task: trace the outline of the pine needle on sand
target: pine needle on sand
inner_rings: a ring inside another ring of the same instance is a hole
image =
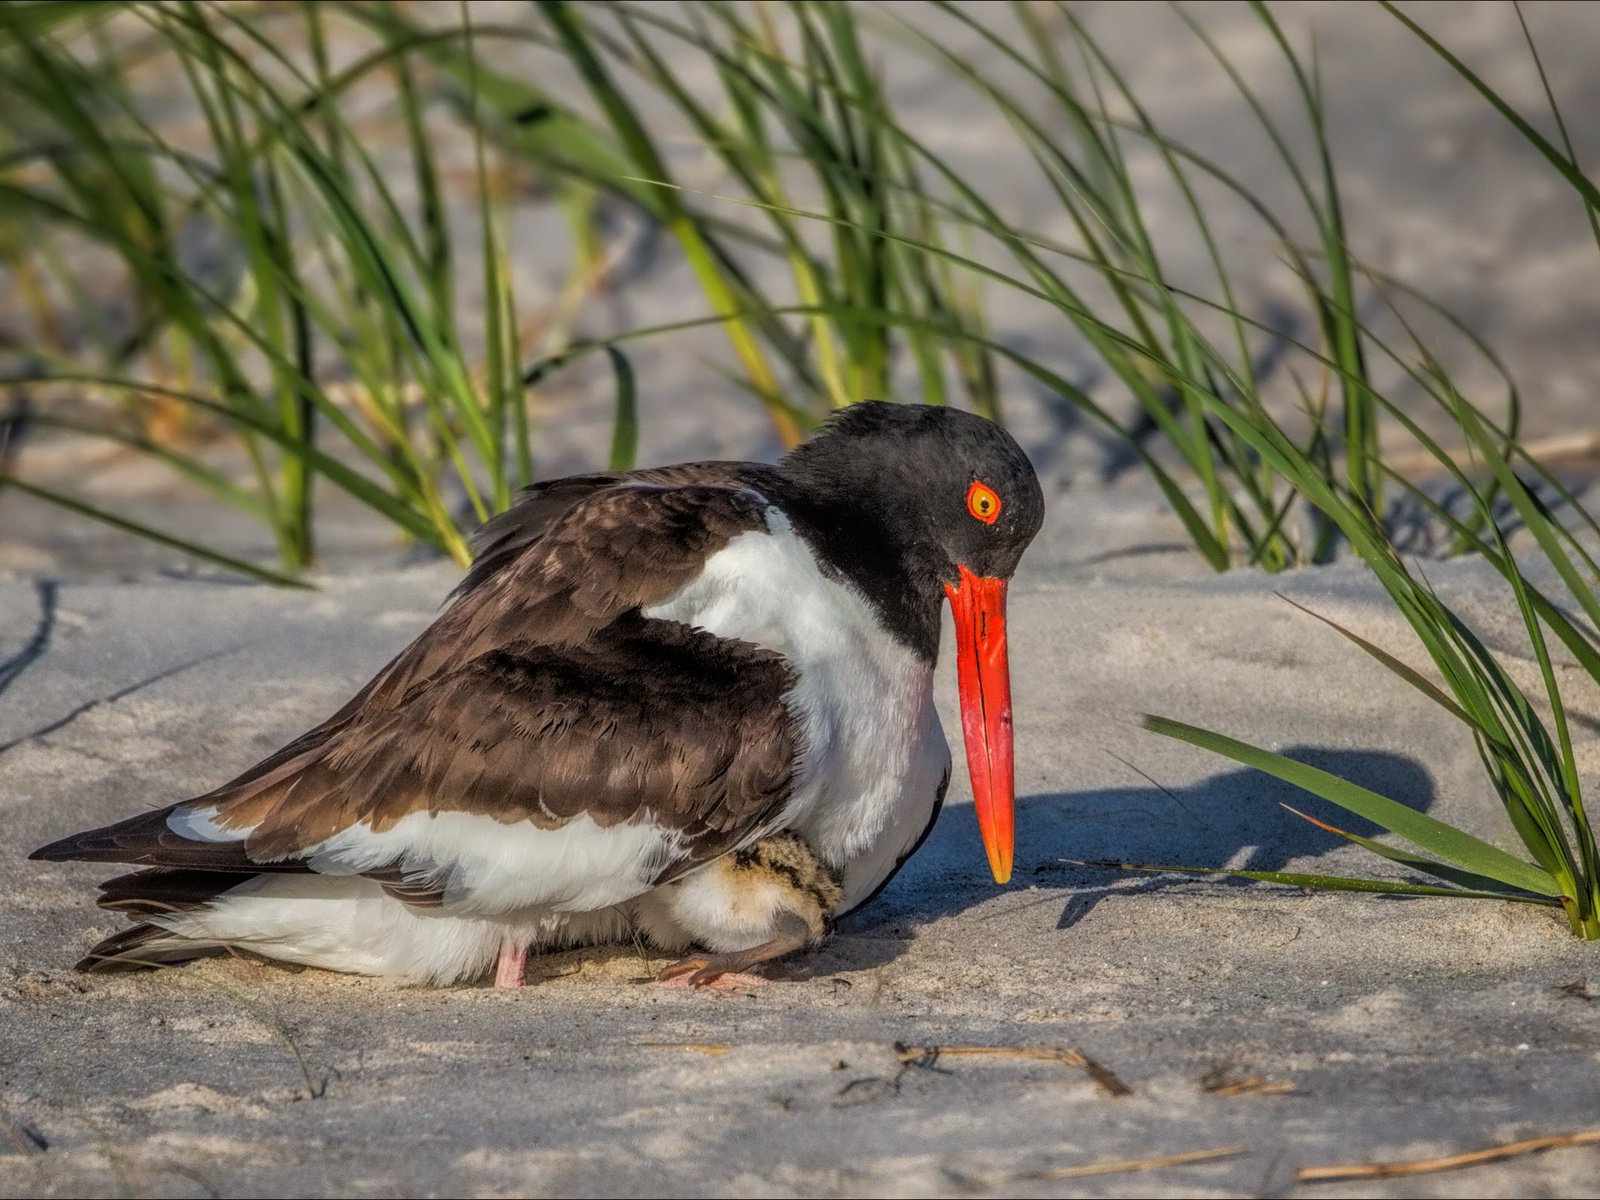
[[[1467,1168],[1557,1148],[1600,1143],[1600,1127],[1581,1131],[1523,1139],[1456,1154],[1424,1159],[1383,1163],[1350,1163],[1301,1167],[1294,1172],[1297,1182],[1327,1182],[1407,1176]]]

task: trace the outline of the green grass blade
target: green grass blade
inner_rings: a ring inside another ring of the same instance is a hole
[[[1259,769],[1370,820],[1433,854],[1470,871],[1538,895],[1558,897],[1563,891],[1552,874],[1464,831],[1330,773],[1225,736],[1165,718],[1146,715],[1143,727]]]
[[[614,180],[629,173],[629,159],[613,137],[579,115],[554,92],[539,87],[526,76],[497,71],[482,62],[472,63],[462,49],[464,29],[433,31],[409,19],[401,6],[360,0],[337,5],[342,12],[383,36],[391,46],[414,47],[461,86],[461,94],[453,98],[464,108],[475,101],[495,118],[487,131],[506,147],[599,183]],[[544,40],[531,30],[512,27],[475,26],[471,35],[479,41],[495,38],[543,44]],[[656,217],[665,216],[657,193],[643,186],[618,188]]]
[[[1564,152],[1575,168],[1582,170],[1559,105],[1556,100],[1542,59],[1527,23],[1521,4],[1513,0],[1513,5],[1525,43],[1535,66],[1547,104],[1558,131]],[[1593,240],[1600,248],[1600,209],[1591,204],[1585,206]]]
[[[55,374],[45,378],[52,380],[68,380],[100,386],[164,394],[238,424],[267,438],[290,452],[302,455],[308,464],[331,482],[422,541],[448,549],[441,536],[442,530],[401,499],[383,489],[354,468],[303,442],[278,427],[267,415],[235,408],[206,396],[160,387],[141,381],[132,381],[100,376]]]
[[[35,37],[48,32],[81,16],[104,11],[106,6],[98,0],[35,0],[35,2],[10,3],[0,7],[0,30],[11,36]]]
[[[616,409],[613,434],[609,458],[609,469],[615,471],[632,470],[636,464],[638,429],[635,378],[631,364],[621,350],[609,344],[605,347],[616,382]]]
[[[10,474],[0,474],[0,490],[10,487],[67,510],[135,535],[145,540],[181,551],[186,554],[264,582],[284,587],[305,588],[310,586],[305,581],[171,534],[55,490],[26,482]]]
[[[1284,809],[1313,825],[1347,840],[1374,854],[1418,872],[1436,877],[1456,886],[1480,892],[1497,891],[1503,887],[1501,881],[1456,868],[1321,821],[1287,804],[1281,804]]]
[[[1079,865],[1101,868],[1161,873],[1181,873],[1233,877],[1316,890],[1346,891],[1371,894],[1497,900],[1527,903],[1560,908],[1559,901],[1521,893],[1469,889],[1363,878],[1292,872],[1133,863],[1110,860],[1070,860]]]
[[[700,227],[671,188],[663,188],[659,193],[666,226],[673,233],[711,306],[723,318],[725,332],[758,394],[767,400],[773,421],[786,444],[799,442],[802,431],[787,417],[781,404],[781,389],[751,325],[739,316],[739,287],[723,267]],[[671,184],[672,177],[650,132],[623,90],[617,87],[584,18],[565,0],[553,0],[539,8],[556,31],[565,52],[615,129],[620,142],[636,165],[633,174],[654,185]]]
[[[1600,207],[1600,189],[1586,177],[1575,161],[1541,134],[1506,101],[1497,91],[1423,28],[1388,0],[1380,0],[1380,5],[1393,16],[1454,70],[1496,109],[1530,145],[1534,147],[1579,194],[1587,208],[1592,211]]]
[[[1385,650],[1329,618],[1299,603],[1291,598],[1278,593],[1278,597],[1295,608],[1327,625],[1463,722],[1476,728],[1475,720],[1441,689],[1412,668]]]
[[[31,413],[27,419],[31,426],[56,429],[90,438],[105,439],[164,463],[173,470],[203,488],[221,501],[266,523],[270,522],[271,516],[260,496],[247,490],[222,473],[210,467],[197,458],[161,444],[142,434],[125,431],[108,422],[99,424],[45,413]]]

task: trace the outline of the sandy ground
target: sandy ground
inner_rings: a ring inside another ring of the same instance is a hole
[[[0,661],[41,648],[0,699],[0,785],[6,862],[18,886],[0,918],[1,1191],[11,1194],[1090,1194],[1591,1195],[1600,1176],[1596,1147],[1368,1188],[1294,1189],[1291,1170],[1305,1164],[1432,1155],[1592,1123],[1600,1095],[1596,956],[1541,911],[1504,905],[1352,898],[1113,873],[1068,862],[1114,855],[1147,861],[1362,871],[1373,864],[1281,811],[1290,790],[1134,728],[1133,714],[1151,708],[1287,748],[1491,836],[1505,837],[1466,740],[1403,686],[1271,594],[1275,587],[1397,647],[1406,636],[1358,573],[1340,568],[1276,579],[1116,581],[1060,568],[1022,576],[1013,603],[1019,775],[1018,872],[1009,888],[989,882],[962,780],[933,837],[884,895],[760,995],[685,995],[638,982],[658,964],[627,947],[537,960],[524,991],[395,989],[376,982],[230,960],[154,975],[84,978],[69,963],[112,923],[89,904],[95,867],[18,862],[29,846],[211,785],[319,717],[427,621],[452,572],[429,568],[329,584],[316,596],[191,583],[0,587]],[[953,1055],[902,1062],[894,1046],[1072,1047],[1121,1081],[1127,1095],[1069,1062]],[[1069,1181],[1030,1178],[1053,1168],[1226,1147],[1238,1154],[1211,1163]],[[1441,584],[1465,604],[1485,586],[1477,570],[1441,567]],[[1273,1088],[1230,1095],[1206,1088],[1258,1076]],[[953,685],[946,663],[940,693],[950,729]]]
[[[63,518],[12,493],[0,497],[0,857],[13,882],[0,906],[0,1195],[26,1195],[1600,1195],[1600,1146],[1572,1147],[1461,1172],[1366,1184],[1296,1184],[1301,1165],[1424,1157],[1600,1124],[1600,957],[1538,908],[1357,898],[1078,867],[1080,858],[1361,872],[1376,863],[1282,811],[1304,795],[1136,728],[1137,713],[1156,710],[1290,752],[1510,844],[1470,742],[1424,699],[1272,593],[1280,591],[1409,656],[1410,634],[1359,570],[1347,564],[1282,576],[1207,573],[1150,487],[1108,469],[1113,450],[1048,398],[1018,390],[1011,411],[1047,482],[1051,517],[1012,594],[1019,800],[1017,877],[1004,889],[989,882],[961,771],[935,835],[883,896],[758,995],[688,995],[638,983],[660,963],[625,947],[536,960],[526,990],[416,990],[232,959],[146,976],[81,978],[69,964],[113,924],[90,904],[97,868],[24,862],[42,841],[213,786],[323,716],[428,621],[457,575],[447,564],[405,563],[385,529],[336,507],[321,590],[296,594],[196,577],[166,552]],[[1438,292],[1488,332],[1522,379],[1535,437],[1593,426],[1593,248],[1574,201],[1529,166],[1526,148],[1374,9],[1314,5],[1355,233],[1362,252]],[[771,454],[771,432],[700,357],[721,352],[713,338],[641,360],[645,461]],[[1265,156],[1169,21],[1090,6],[1098,30],[1126,47],[1175,130],[1249,173]],[[199,523],[237,553],[260,552],[266,534],[191,504],[147,473],[43,441],[27,449],[39,470],[82,477],[125,511]],[[1525,105],[1539,100],[1509,8],[1473,4],[1446,8],[1448,36]],[[1600,33],[1600,7],[1530,6],[1557,91],[1580,113],[1600,100],[1585,50]],[[1437,563],[1428,573],[1526,681],[1533,673],[1499,587],[1474,563]],[[551,474],[591,465],[607,434],[607,396],[576,389],[541,415],[541,467]],[[896,85],[927,100],[930,125],[981,170],[1001,143],[912,70]],[[686,281],[670,273],[629,298],[633,323],[672,315]],[[1204,15],[1233,50],[1266,61],[1248,13],[1209,7]],[[1203,1162],[1075,1177],[1052,1171],[1202,1151],[1231,1151]],[[1023,309],[1002,317],[1008,337],[1042,339],[1059,333]],[[1048,227],[1047,197],[1021,189],[1017,219]],[[1057,1057],[954,1053],[959,1047],[1056,1047]],[[949,664],[939,678],[947,729],[956,729]],[[1289,104],[1285,81],[1262,68],[1269,101]],[[1583,729],[1600,728],[1593,697],[1577,696]],[[1268,271],[1246,285],[1264,302],[1279,285]],[[1592,736],[1578,751],[1591,778],[1600,762]]]

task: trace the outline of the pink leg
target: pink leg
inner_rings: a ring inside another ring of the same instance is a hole
[[[526,942],[513,943],[508,941],[502,943],[498,959],[494,987],[523,987],[527,952]]]

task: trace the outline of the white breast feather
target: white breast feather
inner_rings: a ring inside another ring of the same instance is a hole
[[[823,576],[808,546],[778,510],[768,508],[768,530],[742,533],[708,560],[702,573],[665,601],[643,611],[647,617],[681,621],[723,637],[740,639],[783,654],[798,676],[786,700],[801,732],[802,754],[793,794],[775,827],[800,831],[825,860],[844,869],[846,908],[871,892],[924,829],[950,755],[932,703],[932,668],[887,632],[870,603],[855,587]]]

